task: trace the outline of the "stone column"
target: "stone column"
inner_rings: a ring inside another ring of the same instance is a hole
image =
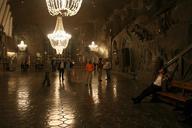
[[[0,23],[1,25],[3,21],[3,17],[5,12],[7,1],[8,0],[4,0],[1,7],[0,8]]]
[[[13,17],[11,15],[10,19],[9,24],[8,36],[11,37],[12,37],[13,25]]]
[[[9,35],[9,30],[10,24],[11,12],[9,11],[5,25],[4,30],[5,33],[8,37]]]
[[[0,0],[0,9],[2,5],[4,0]]]
[[[10,8],[10,5],[7,5],[6,8],[5,12],[3,16],[2,26],[3,24],[4,28],[8,17],[8,16]]]

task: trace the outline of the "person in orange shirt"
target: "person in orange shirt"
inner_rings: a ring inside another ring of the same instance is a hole
[[[90,60],[86,65],[87,78],[86,85],[91,85],[92,79],[92,73],[94,70],[94,66]]]

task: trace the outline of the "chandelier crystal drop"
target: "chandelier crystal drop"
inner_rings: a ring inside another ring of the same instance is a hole
[[[59,14],[63,16],[72,16],[76,14],[77,14],[77,13],[79,10],[81,6],[83,0],[46,0],[47,6],[49,12],[52,16],[59,15]]]
[[[62,18],[63,17],[59,16],[57,18],[55,29],[53,32],[53,33],[47,35],[51,43],[51,46],[55,49],[56,49],[57,54],[62,54],[64,48],[65,49],[68,45],[68,43],[72,36],[70,34],[66,33],[63,26]]]

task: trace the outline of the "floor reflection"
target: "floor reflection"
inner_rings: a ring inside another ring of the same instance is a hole
[[[73,92],[71,88],[67,79],[66,75],[64,75],[64,79],[62,82],[59,78],[59,75],[57,74],[53,82],[54,83],[51,89],[52,89],[52,91],[54,98],[53,98],[51,106],[50,105],[47,114],[47,123],[49,127],[63,127],[72,126],[74,123],[75,116],[74,111],[69,103],[66,103],[66,98],[62,98],[65,96],[72,96],[70,95],[74,93]]]
[[[16,87],[17,85],[16,80],[12,79],[8,81],[8,94],[11,95],[9,94],[14,94],[16,91]]]
[[[94,78],[93,76],[92,84],[89,86],[85,86],[88,88],[86,88],[90,97],[91,97],[95,105],[97,105],[101,103],[102,103],[104,97],[105,98],[109,98],[111,100],[115,101],[117,97],[117,86],[118,82],[116,77],[113,77],[112,80],[106,81],[108,80],[103,80],[102,82],[98,82],[97,78],[97,74],[95,74]],[[105,76],[106,75],[102,76],[105,77]]]
[[[29,88],[26,86],[22,86],[24,87],[20,87],[17,91],[17,98],[18,110],[23,112],[24,111],[28,110],[30,102],[29,95]]]
[[[65,79],[64,77],[64,81],[62,81],[59,79],[59,75],[58,74],[55,78],[53,83],[55,84],[53,84],[54,88],[53,91],[54,89],[54,102],[55,100],[54,105],[57,105],[57,107],[60,103],[60,88],[64,88],[65,86],[64,82],[65,84]]]
[[[113,84],[112,82],[113,90],[113,97],[115,101],[117,97],[117,83],[118,85],[117,81],[118,82],[116,77],[114,77],[112,78]]]
[[[50,108],[50,110],[48,110],[47,117],[48,117],[47,122],[49,126],[61,126],[61,127],[65,125],[66,126],[70,126],[74,125],[75,119],[74,121],[75,117],[75,114],[73,110],[71,109],[70,105],[66,104],[61,107],[63,108],[59,108],[55,106],[55,107]]]
[[[85,86],[83,79],[83,72],[73,73],[81,75],[76,80],[72,79],[71,83],[67,81],[66,75],[63,82],[59,81],[58,73],[52,73],[50,77],[51,82],[51,86],[49,87],[42,86],[42,81],[44,77],[44,72],[32,72],[25,74],[11,72],[8,76],[0,74],[0,84],[1,82],[0,91],[0,112],[1,116],[0,121],[0,127],[5,128],[13,128],[17,127],[22,128],[72,128],[111,128],[144,127],[170,127],[183,128],[176,121],[174,114],[171,109],[161,104],[153,104],[145,102],[137,107],[129,99],[134,95],[136,86],[141,85],[135,81],[128,80],[121,77],[112,76],[112,80],[108,82],[104,79],[106,75],[103,75],[102,82],[98,83],[97,73],[93,76],[92,86]],[[161,115],[161,120],[159,120],[159,115]]]
[[[91,97],[92,100],[95,105],[99,103],[98,92],[97,88],[95,88],[95,86],[92,85],[89,85],[89,86],[86,85],[87,86],[88,95],[89,95],[89,97]],[[93,87],[92,87],[93,86]],[[94,88],[93,87],[94,87]]]

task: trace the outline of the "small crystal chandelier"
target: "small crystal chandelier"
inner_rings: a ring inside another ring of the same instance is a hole
[[[81,6],[82,2],[82,0],[46,0],[47,6],[49,12],[52,16],[59,15],[59,14],[63,16],[72,16],[76,14],[79,10]]]
[[[62,54],[64,48],[65,49],[68,45],[68,43],[71,38],[71,35],[65,32],[63,25],[62,18],[63,17],[59,16],[57,18],[55,29],[53,32],[53,33],[47,35],[51,43],[51,46],[55,49],[56,49],[57,54]]]
[[[22,52],[26,50],[27,46],[26,43],[25,45],[23,39],[20,43],[20,44],[17,45],[20,51],[22,51]]]
[[[93,40],[92,42],[89,46],[89,47],[91,50],[92,51],[97,51],[98,49],[98,44],[97,46]]]

